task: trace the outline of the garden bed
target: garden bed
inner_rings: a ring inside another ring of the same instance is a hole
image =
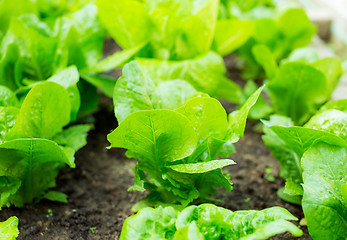
[[[64,168],[57,181],[57,190],[66,193],[69,197],[69,203],[65,204],[43,201],[38,204],[30,205],[20,209],[12,207],[1,212],[1,220],[14,215],[19,216],[20,222],[19,229],[21,233],[18,239],[117,239],[120,233],[123,222],[131,213],[130,209],[143,195],[137,192],[126,192],[127,188],[132,185],[132,168],[136,162],[125,158],[124,151],[119,149],[107,150],[106,148],[109,144],[106,139],[106,134],[116,127],[114,115],[104,108],[94,115],[96,121],[95,128],[88,136],[88,143],[76,156],[76,169]],[[279,164],[272,156],[261,140],[261,134],[252,131],[253,123],[248,123],[244,137],[236,145],[237,153],[231,157],[238,164],[227,168],[230,173],[235,189],[229,193],[220,190],[220,197],[225,203],[215,203],[232,210],[251,209],[262,209],[274,206],[280,206],[285,208],[300,219],[304,217],[300,206],[287,203],[278,198],[276,194],[277,189],[283,186],[283,181],[279,176]],[[274,183],[269,181],[265,178],[265,169],[269,166],[273,166]],[[272,239],[292,239],[291,234],[279,235]],[[300,239],[311,239],[307,232],[306,227],[302,227],[304,234]]]
[[[100,110],[92,116],[95,121],[95,128],[89,133],[87,145],[76,154],[76,169],[65,168],[58,177],[56,190],[68,195],[68,204],[57,203],[44,200],[37,204],[28,205],[22,208],[13,208],[5,209],[0,212],[0,221],[12,216],[18,216],[20,223],[19,227],[20,233],[18,239],[118,239],[124,221],[131,213],[130,208],[145,195],[138,192],[127,192],[127,188],[133,184],[133,175],[132,168],[136,162],[126,158],[122,149],[107,150],[108,142],[105,136],[117,127],[113,112],[111,99],[103,97],[100,102]],[[285,184],[279,176],[279,164],[271,155],[270,150],[262,143],[261,134],[253,130],[256,123],[248,122],[244,137],[235,145],[238,152],[230,157],[238,164],[224,168],[231,174],[231,178],[234,184],[234,190],[229,193],[221,190],[218,198],[225,202],[216,204],[232,210],[253,209],[258,210],[274,206],[280,206],[286,208],[299,219],[304,218],[301,206],[286,203],[277,197],[276,191]],[[234,60],[230,57],[225,60],[229,71],[229,75],[241,85],[244,83],[233,68]],[[291,234],[282,234],[270,239],[292,239]],[[306,226],[301,226],[305,233],[300,239],[312,239],[308,234]],[[229,113],[234,108],[231,104],[223,103]],[[115,49],[111,42],[107,42],[108,49]],[[265,169],[272,168],[272,172],[266,176]],[[274,181],[269,181],[273,175]]]

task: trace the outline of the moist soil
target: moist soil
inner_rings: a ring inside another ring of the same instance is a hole
[[[32,240],[89,239],[118,239],[120,234],[122,225],[125,219],[132,214],[131,207],[145,196],[142,192],[126,192],[133,183],[133,174],[132,169],[136,160],[126,159],[124,149],[105,149],[109,144],[105,136],[118,126],[112,110],[112,101],[103,96],[100,100],[100,110],[88,119],[94,121],[95,127],[89,134],[87,145],[76,153],[76,169],[71,169],[67,167],[62,170],[57,179],[57,185],[55,189],[68,195],[68,204],[52,202],[46,200],[20,208],[11,207],[0,211],[0,222],[11,216],[17,216],[20,220],[19,228],[20,232],[18,239]],[[304,217],[300,206],[287,203],[277,197],[276,192],[280,187],[284,186],[284,182],[279,176],[279,164],[272,156],[268,149],[261,140],[261,133],[256,132],[257,123],[248,121],[244,137],[235,145],[237,152],[230,157],[238,164],[225,168],[230,174],[235,187],[230,193],[221,189],[217,197],[224,203],[214,203],[233,211],[253,209],[258,210],[275,206],[284,207],[300,220]],[[243,84],[233,66],[234,59],[230,56],[226,61],[229,75],[241,85]],[[287,240],[294,239],[289,233],[270,238]],[[108,40],[106,47],[105,55],[117,48]],[[312,239],[308,234],[306,226],[301,226],[304,232],[304,236],[295,239]],[[228,113],[233,109],[233,105],[222,102]],[[264,173],[266,168],[272,168],[272,173]],[[113,73],[118,75],[120,71]]]

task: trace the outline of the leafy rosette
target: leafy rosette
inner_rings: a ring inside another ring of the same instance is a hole
[[[204,204],[197,206],[190,206],[181,210],[170,206],[166,207],[150,208],[145,208],[141,210],[134,216],[127,218],[123,226],[120,238],[121,240],[154,239],[185,240],[202,240],[227,239],[244,240],[257,239],[262,240],[287,231],[296,236],[301,236],[302,232],[297,226],[289,221],[298,220],[286,210],[279,207],[273,207],[260,211],[252,210],[232,211],[210,204]]]
[[[4,87],[0,87],[0,191],[0,207],[14,205],[19,207],[25,204],[45,198],[59,201],[66,202],[66,195],[53,191],[47,190],[55,186],[55,179],[60,169],[67,165],[71,167],[75,167],[74,160],[74,153],[86,144],[86,135],[91,126],[87,125],[76,125],[63,129],[63,127],[70,123],[70,114],[71,110],[70,97],[68,92],[65,88],[58,84],[47,80],[46,82],[35,85],[29,92],[20,106],[16,97],[10,90]]]
[[[134,169],[135,175],[135,185],[130,188],[131,190],[150,191],[148,198],[152,202],[159,201],[170,203],[179,203],[186,205],[198,199],[201,201],[210,200],[210,195],[216,194],[215,187],[222,187],[228,190],[232,190],[232,184],[228,177],[223,175],[221,168],[235,163],[228,159],[215,160],[220,156],[226,158],[234,151],[233,143],[237,142],[242,135],[245,127],[248,111],[256,101],[263,88],[258,89],[239,110],[232,113],[228,117],[222,105],[215,99],[199,94],[187,83],[181,80],[168,81],[156,86],[151,80],[143,74],[135,62],[124,67],[123,75],[116,84],[114,98],[116,116],[120,124],[108,137],[112,147],[124,148],[128,150],[127,156],[139,160]],[[179,83],[173,86],[172,82]]]

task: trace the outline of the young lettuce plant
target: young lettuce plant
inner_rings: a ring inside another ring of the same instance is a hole
[[[347,139],[347,131],[345,127],[347,123],[347,100],[337,100],[329,102],[323,106],[319,112],[311,118],[309,122],[302,127],[293,126],[293,124],[288,118],[281,116],[272,116],[269,121],[264,121],[265,125],[263,139],[265,143],[270,149],[275,158],[281,162],[281,175],[286,181],[285,189],[280,189],[278,193],[281,198],[290,202],[301,204],[303,194],[304,190],[302,186],[303,180],[302,158],[305,152],[314,144],[318,142],[322,142],[341,147],[345,147]]]
[[[46,80],[57,74],[70,68],[75,68],[76,73],[70,73],[77,78],[73,87],[69,85],[69,92],[78,98],[82,97],[82,101],[78,99],[82,107],[76,105],[72,108],[79,108],[83,115],[91,112],[96,109],[98,96],[95,88],[100,86],[100,79],[91,79],[87,76],[80,81],[78,72],[88,68],[90,66],[95,64],[102,55],[103,39],[103,31],[97,17],[97,9],[95,5],[91,3],[76,11],[68,13],[53,19],[40,19],[38,6],[34,5],[36,11],[24,13],[16,17],[12,17],[7,30],[0,45],[0,84],[8,87],[14,91],[21,91],[38,82]],[[104,77],[101,79],[104,87],[100,89],[103,90],[110,85],[112,89],[116,80]],[[10,7],[17,8],[13,4],[6,7]],[[76,112],[73,121],[77,116]]]
[[[273,207],[260,211],[250,210],[233,212],[227,209],[210,204],[203,204],[198,206],[190,206],[182,210],[170,206],[166,207],[150,208],[145,208],[141,210],[134,216],[127,218],[122,229],[120,240],[155,239],[184,240],[194,240],[235,239],[246,240],[255,239],[262,240],[287,231],[296,236],[302,236],[302,231],[290,221],[298,219],[292,215],[285,209],[278,207]]]
[[[119,79],[116,85],[114,99],[116,116],[120,124],[113,132],[108,135],[108,139],[111,144],[110,148],[115,147],[128,149],[127,157],[139,159],[134,169],[135,174],[134,183],[130,190],[144,191],[148,189],[150,193],[147,198],[151,202],[179,203],[185,205],[197,200],[202,201],[211,200],[210,195],[215,194],[215,187],[223,187],[228,190],[232,190],[232,185],[229,179],[222,174],[221,168],[235,163],[228,159],[215,160],[218,156],[227,157],[234,151],[233,144],[243,135],[248,111],[256,101],[262,89],[257,90],[244,105],[241,109],[230,114],[228,119],[224,109],[216,99],[191,95],[195,93],[188,84],[183,82],[169,91],[178,91],[165,95],[165,85],[155,86],[141,71],[136,63],[132,62],[124,67],[124,76]],[[181,87],[186,88],[182,92]]]
[[[313,52],[308,49],[303,49],[296,51],[278,67],[267,48],[263,45],[256,45],[253,49],[258,62],[262,65],[265,70],[268,79],[266,92],[268,93],[272,106],[273,112],[291,118],[296,125],[303,125],[312,115],[316,113],[320,106],[329,100],[338,83],[343,72],[341,62],[338,58],[333,57],[318,59]],[[271,111],[266,111],[262,114],[262,110],[269,108],[265,101],[257,103],[258,112],[251,112],[252,115],[262,118],[266,116]]]
[[[13,216],[14,217],[11,217],[5,221],[4,222],[0,222],[0,238],[5,240],[14,240],[18,237],[19,233],[18,226],[19,221],[17,217]]]
[[[149,0],[141,1],[132,0],[116,1],[98,0],[97,4],[101,21],[110,34],[115,40],[126,52],[118,53],[110,57],[114,63],[119,64],[128,53],[136,55],[136,59],[143,70],[153,79],[169,80],[179,78],[187,81],[199,91],[207,93],[212,96],[226,99],[238,103],[244,102],[244,97],[240,87],[225,77],[226,72],[222,57],[211,50],[211,46],[218,14],[218,0],[209,0],[201,2],[197,0],[191,1],[174,0],[156,1]],[[106,71],[116,67],[111,65],[108,58],[99,63],[98,71]],[[113,61],[118,58],[122,60]],[[105,68],[101,69],[104,63]]]
[[[255,79],[262,75],[261,64],[256,58],[252,50],[254,46],[260,44],[266,46],[270,53],[273,57],[275,62],[278,62],[285,58],[294,50],[298,48],[303,47],[310,43],[312,38],[316,31],[315,26],[311,23],[304,10],[300,8],[291,6],[276,6],[270,1],[249,1],[227,0],[220,3],[220,12],[216,27],[213,45],[218,53],[225,55],[235,51],[236,55],[240,57],[244,62],[243,66],[244,70],[243,74],[245,79]]]
[[[74,160],[74,153],[86,144],[86,136],[91,126],[89,125],[79,125],[71,126],[65,129],[62,128],[70,123],[70,115],[71,109],[69,93],[65,88],[54,82],[46,81],[46,82],[35,85],[26,96],[21,106],[19,104],[13,92],[7,88],[2,86],[0,88],[0,175],[0,207],[6,207],[13,205],[20,207],[25,204],[45,198],[51,200],[56,201],[67,202],[65,194],[47,190],[55,186],[55,179],[60,169],[67,165],[71,167],[75,167]]]

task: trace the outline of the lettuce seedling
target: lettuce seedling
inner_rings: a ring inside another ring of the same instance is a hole
[[[288,118],[280,116],[272,116],[269,121],[263,121],[266,126],[264,129],[265,134],[263,137],[264,142],[270,149],[275,158],[281,162],[281,175],[286,181],[285,189],[279,190],[279,196],[288,201],[300,204],[303,193],[303,189],[301,185],[303,181],[302,174],[303,173],[301,160],[304,153],[314,144],[318,142],[322,142],[342,147],[346,147],[347,134],[346,127],[347,121],[346,100],[337,100],[329,102],[321,108],[319,112],[311,118],[309,122],[302,127],[293,126],[293,124]]]
[[[9,98],[11,91],[7,89],[6,94],[0,95],[0,102],[4,104],[0,108],[0,187],[1,191],[0,198],[0,207],[14,205],[20,207],[25,204],[45,198],[52,200],[66,202],[66,197],[64,194],[47,190],[55,186],[55,179],[60,169],[67,165],[71,167],[75,167],[74,160],[74,153],[86,144],[86,135],[90,128],[90,125],[76,125],[63,129],[63,127],[70,123],[70,108],[71,110],[70,97],[68,91],[60,85],[51,81],[45,81],[34,86],[26,96],[21,106],[15,101],[8,101],[15,98],[13,93]]]
[[[96,63],[102,55],[103,39],[103,31],[97,17],[97,9],[95,5],[91,3],[84,6],[76,11],[67,13],[55,18],[48,18],[41,19],[40,10],[39,9],[42,5],[34,3],[33,7],[36,11],[23,13],[18,16],[14,14],[0,44],[0,84],[20,93],[26,93],[28,89],[38,82],[47,80],[56,75],[66,74],[60,77],[74,78],[68,87],[70,95],[74,96],[72,108],[72,120],[76,119],[78,110],[88,113],[96,109],[97,104],[97,95],[95,87],[93,88],[90,84],[100,88],[100,83],[93,79],[82,76],[83,80],[79,81],[80,76],[78,72],[88,68]],[[102,86],[107,86],[101,88],[103,90],[111,84],[112,89],[115,83],[115,79],[109,78],[104,78]],[[14,9],[8,9],[9,13],[18,11]],[[13,5],[5,5],[9,8],[17,8]],[[88,99],[89,101],[81,101],[81,96],[83,100]],[[67,81],[63,79],[58,81]]]
[[[166,207],[150,208],[145,208],[141,210],[134,216],[127,218],[123,226],[120,238],[122,240],[135,239],[168,239],[177,240],[232,239],[267,239],[272,236],[283,233],[287,231],[296,236],[302,236],[302,231],[290,221],[298,219],[292,215],[285,209],[278,207],[269,208],[261,211],[250,210],[238,211],[233,212],[227,209],[210,204],[203,204],[198,206],[190,206],[181,210],[170,206]]]
[[[263,67],[268,78],[267,89],[274,113],[290,117],[296,125],[303,125],[312,115],[316,113],[320,106],[329,100],[338,83],[343,72],[341,62],[338,58],[334,57],[325,58],[317,60],[315,56],[315,52],[308,49],[300,49],[300,51],[296,51],[278,67],[268,48],[263,45],[258,45],[253,48],[257,60]],[[266,102],[257,104],[260,111],[263,110]],[[265,117],[266,111],[262,116],[261,112],[252,115]],[[302,54],[309,52],[310,56],[303,57]]]
[[[116,116],[120,124],[108,137],[112,147],[116,147],[128,149],[127,156],[139,159],[134,169],[135,175],[135,185],[129,189],[141,191],[150,190],[148,198],[151,202],[161,201],[171,203],[179,203],[186,205],[197,199],[202,200],[209,200],[211,194],[216,194],[215,187],[223,187],[230,191],[232,187],[230,180],[222,174],[221,168],[234,163],[231,159],[215,160],[218,156],[227,157],[234,151],[233,144],[243,135],[248,111],[255,103],[262,89],[256,91],[241,109],[230,114],[228,119],[225,110],[217,100],[206,96],[192,95],[196,92],[190,86],[183,82],[175,88],[170,89],[171,93],[167,94],[161,90],[165,84],[156,86],[151,80],[143,74],[137,64],[133,62],[124,67],[124,76],[120,78],[116,85],[114,99]],[[180,91],[182,86],[186,91]],[[129,89],[136,90],[129,93]],[[161,94],[157,93],[159,87]]]
[[[17,217],[13,216],[14,217],[11,217],[7,220],[3,222],[0,222],[0,238],[3,239],[10,240],[14,240],[18,237],[19,233],[18,226],[19,221]]]

